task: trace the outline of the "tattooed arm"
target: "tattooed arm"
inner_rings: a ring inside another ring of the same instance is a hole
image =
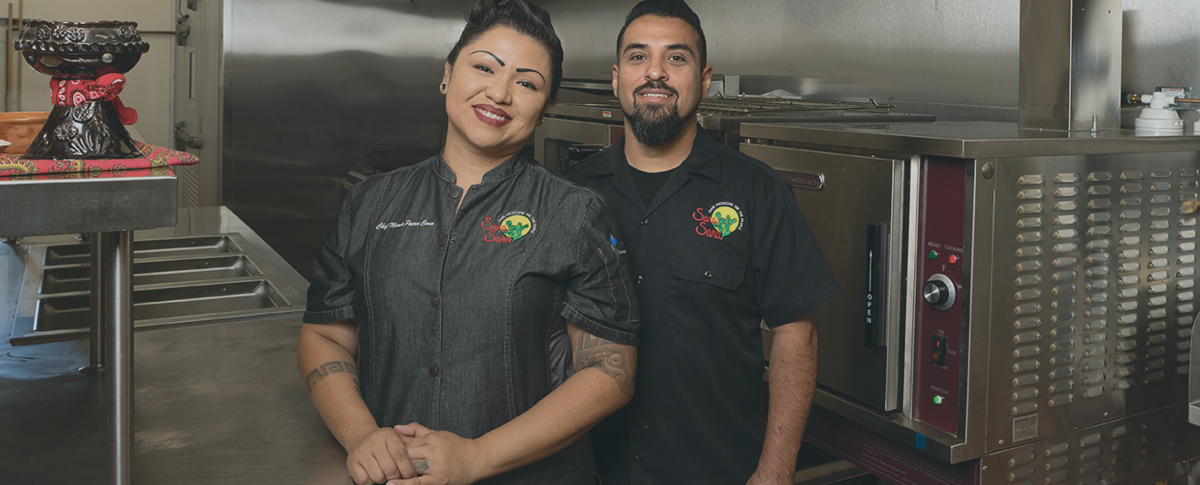
[[[379,428],[363,400],[360,390],[356,363],[357,351],[357,326],[352,320],[322,324],[305,324],[301,327],[297,350],[298,369],[314,403],[331,432],[347,451],[347,470],[357,485],[382,483],[390,479],[415,476],[415,472],[405,449],[406,439],[392,428]]]
[[[393,481],[388,483],[411,484],[438,483],[470,483],[530,464],[550,456],[577,440],[603,418],[628,403],[633,394],[636,365],[636,349],[599,338],[569,323],[567,329],[574,353],[575,374],[534,406],[511,421],[474,440],[465,439],[448,432],[428,430],[419,426],[400,426],[396,428],[413,437],[408,449],[411,458],[428,466],[428,471],[421,471],[424,476],[415,480]]]
[[[569,333],[574,353],[574,366],[576,373],[589,368],[598,370],[614,380],[622,395],[628,400],[632,398],[634,391],[634,380],[637,359],[636,348],[617,344],[595,336],[571,325]]]

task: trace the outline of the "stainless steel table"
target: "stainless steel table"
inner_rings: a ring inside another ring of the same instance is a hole
[[[108,426],[111,450],[110,482],[119,485],[132,483],[132,368],[133,342],[131,251],[133,230],[172,226],[176,224],[177,178],[168,168],[149,171],[139,171],[135,174],[107,173],[42,175],[0,178],[0,236],[15,237],[78,233],[91,234],[92,253],[91,278],[92,302],[91,365],[85,368],[95,372],[104,381],[110,409]]]

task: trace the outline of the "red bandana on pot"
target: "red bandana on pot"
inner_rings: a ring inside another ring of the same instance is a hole
[[[94,79],[82,79],[52,78],[50,82],[52,97],[52,103],[58,106],[81,106],[91,102],[104,101],[112,101],[122,125],[132,125],[138,120],[136,110],[127,107],[123,104],[118,96],[122,90],[125,82],[124,76],[119,73],[109,73]]]

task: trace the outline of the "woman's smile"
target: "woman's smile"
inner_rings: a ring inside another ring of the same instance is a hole
[[[483,122],[491,126],[498,127],[503,126],[512,121],[512,117],[505,111],[497,107],[485,104],[476,104],[472,106],[478,118]]]

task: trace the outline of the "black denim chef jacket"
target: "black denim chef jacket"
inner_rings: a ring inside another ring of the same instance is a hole
[[[634,401],[593,429],[593,444],[604,485],[700,483],[724,484],[745,483],[756,469],[764,438],[758,423],[763,371],[761,321],[772,327],[799,320],[840,296],[838,285],[787,184],[771,167],[715,141],[700,128],[689,156],[666,181],[654,200],[646,207],[630,173],[622,141],[572,168],[566,175],[575,182],[602,192],[610,204],[629,253],[643,315]]]
[[[520,155],[485,173],[481,183],[468,190],[456,217],[455,208],[464,191],[455,185],[454,173],[439,155],[421,163],[369,178],[353,188],[316,254],[304,322],[323,323],[358,317],[359,367],[362,397],[381,427],[417,421],[431,429],[451,431],[466,438],[476,438],[524,413],[561,383],[568,358],[564,319],[599,337],[624,345],[638,344],[637,306],[622,245],[617,242],[614,221],[600,196],[554,175]],[[588,440],[582,439],[553,457],[486,481],[490,483],[592,484],[592,465]]]

